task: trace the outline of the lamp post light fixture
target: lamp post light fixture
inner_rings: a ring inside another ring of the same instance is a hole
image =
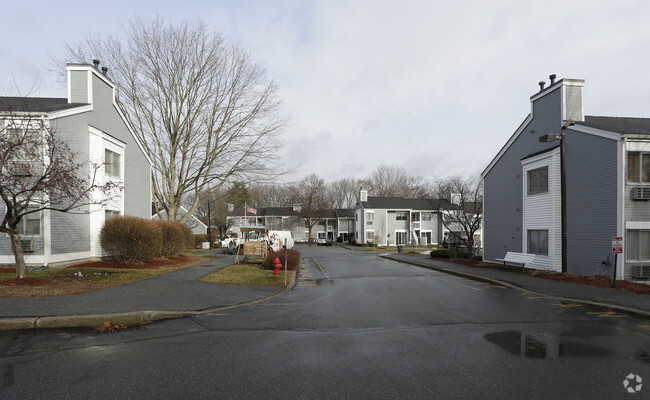
[[[561,186],[561,239],[562,265],[561,269],[562,273],[567,273],[567,221],[566,198],[566,155],[565,130],[570,126],[574,125],[576,121],[569,119],[561,128],[560,134],[552,133],[543,135],[539,139],[540,142],[551,142],[556,140],[560,140],[560,152]]]

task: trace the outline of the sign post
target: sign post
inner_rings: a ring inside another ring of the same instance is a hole
[[[613,286],[614,288],[616,284],[617,264],[617,258],[618,254],[622,254],[623,250],[623,238],[621,237],[612,237],[612,252],[614,255],[614,267],[613,282]]]

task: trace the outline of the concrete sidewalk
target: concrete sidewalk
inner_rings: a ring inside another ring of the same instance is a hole
[[[200,313],[260,302],[278,296],[291,289],[295,283],[295,272],[291,284],[287,287],[263,287],[219,285],[202,282],[198,279],[233,264],[232,256],[225,256],[152,278],[109,289],[77,295],[21,298],[13,297],[0,297],[0,330],[40,328],[85,327],[97,327],[108,321],[114,324],[135,325],[163,319],[183,317]]]
[[[531,292],[604,308],[616,311],[635,315],[650,318],[650,296],[627,292],[610,288],[604,288],[538,278],[529,275],[521,270],[500,268],[477,268],[449,262],[435,260],[425,256],[396,254],[382,256],[389,259],[420,266],[476,280],[497,284]]]

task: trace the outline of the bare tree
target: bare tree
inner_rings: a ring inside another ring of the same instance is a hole
[[[159,19],[149,21],[136,20],[124,26],[124,37],[98,36],[67,45],[63,59],[84,62],[92,58],[100,58],[110,67],[108,74],[117,85],[119,103],[126,117],[135,129],[153,163],[152,185],[154,198],[170,220],[184,222],[194,212],[204,191],[220,188],[226,181],[241,180],[253,181],[273,178],[266,161],[274,154],[280,143],[277,138],[287,121],[279,117],[280,102],[276,96],[277,86],[266,80],[264,70],[252,61],[248,53],[240,47],[228,45],[221,35],[213,32],[204,23],[171,25]],[[186,214],[180,216],[178,212],[182,201],[190,193],[195,194]],[[56,66],[63,65],[58,58],[53,57]]]
[[[245,204],[250,204],[251,200],[251,196],[249,190],[243,182],[235,182],[227,191],[224,187],[203,192],[197,206],[195,214],[200,220],[210,227],[215,227],[222,238],[232,225],[232,221],[226,217],[231,215],[232,211],[238,208],[242,210]],[[194,199],[190,196],[189,201],[193,202]]]
[[[0,111],[0,196],[4,204],[5,212],[0,227],[0,231],[9,235],[16,264],[16,278],[25,278],[27,274],[21,240],[21,233],[31,229],[27,217],[45,210],[65,212],[84,212],[81,207],[93,204],[103,204],[122,190],[121,186],[111,181],[101,184],[96,181],[97,172],[101,165],[90,165],[87,161],[79,160],[79,154],[75,153],[55,131],[50,122],[40,114],[13,110],[24,109],[24,98],[3,98],[5,105],[9,104],[7,109]]]
[[[483,212],[483,192],[482,179],[475,177],[464,179],[457,176],[441,180],[436,183],[435,190],[439,204],[439,209],[442,213],[442,222],[444,226],[449,232],[450,240],[454,242],[461,243],[467,248],[469,258],[473,257],[475,248],[474,235],[481,227]]]
[[[398,166],[381,164],[374,170],[369,178],[364,181],[364,187],[368,187],[368,193],[373,196],[382,197],[426,198],[429,196],[426,183],[424,179],[420,177],[412,177],[408,175],[404,169]]]
[[[331,210],[332,206],[332,202],[327,193],[327,188],[324,180],[315,174],[311,174],[301,180],[293,190],[292,202],[300,206],[301,209],[299,213],[300,217],[304,220],[308,228],[308,239],[311,244],[312,241],[312,229],[321,219],[325,217],[327,212]]]
[[[356,199],[359,189],[362,185],[361,181],[348,178],[343,178],[328,185],[328,191],[333,202],[333,207],[338,209],[353,208],[356,203]]]
[[[252,202],[256,207],[264,208],[271,207],[286,207],[291,205],[291,194],[289,185],[275,184],[258,184],[252,186],[250,190]]]

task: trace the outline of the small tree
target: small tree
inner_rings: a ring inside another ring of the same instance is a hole
[[[15,104],[9,104],[7,109],[0,111],[0,196],[4,204],[5,212],[0,227],[0,231],[10,235],[12,251],[15,257],[17,278],[26,278],[26,269],[23,251],[21,244],[21,232],[30,229],[24,221],[26,216],[46,210],[65,212],[84,212],[79,208],[91,204],[103,204],[122,189],[119,185],[111,181],[101,184],[96,181],[97,172],[101,166],[78,160],[78,155],[58,136],[48,120],[39,114],[13,110],[24,108],[25,99],[15,98]]]
[[[482,180],[479,178],[472,178],[464,179],[460,177],[451,177],[437,182],[435,189],[439,202],[438,208],[442,213],[442,222],[444,226],[450,233],[450,239],[464,244],[467,248],[468,259],[474,257],[474,235],[481,227],[483,212],[483,191]]]

